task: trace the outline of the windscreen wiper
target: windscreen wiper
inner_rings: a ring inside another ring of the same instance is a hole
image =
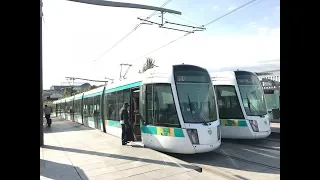
[[[251,113],[252,112],[259,113],[254,107],[255,106],[251,106],[251,103],[248,97],[247,93],[245,94],[248,101],[248,107]],[[256,116],[263,117],[264,117],[264,115],[258,115]]]
[[[191,113],[192,117],[193,116],[192,111],[193,109],[194,111],[202,121],[203,121],[204,125],[208,125],[208,124],[198,111],[194,108],[193,107],[191,103],[190,98],[188,94],[187,92],[189,106]]]

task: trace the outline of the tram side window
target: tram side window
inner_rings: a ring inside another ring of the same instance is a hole
[[[57,111],[57,116],[60,116],[61,113],[60,108],[60,104],[57,104],[57,109],[56,113]]]
[[[79,100],[75,100],[74,103],[74,111],[75,115],[81,115],[81,110],[80,109],[81,103],[81,99],[77,99]]]
[[[88,100],[88,117],[92,117],[93,116],[94,106],[94,101],[93,97],[89,97]]]
[[[123,90],[123,102],[126,102],[130,104],[130,89],[127,89]],[[130,108],[129,106],[128,110]]]
[[[84,98],[83,103],[83,117],[88,117],[89,115],[88,99],[89,98]]]
[[[141,119],[143,122],[143,124],[147,124],[146,111],[146,87],[147,86],[143,85],[141,86],[140,87],[139,101],[140,101],[139,107],[139,111],[141,118]]]
[[[94,115],[97,117],[101,116],[100,115],[100,95],[96,96],[94,98]]]
[[[60,106],[61,108],[61,114],[64,114],[65,112],[65,103],[64,102],[60,104],[62,105]]]
[[[107,113],[105,115],[105,119],[108,120],[118,120],[117,117],[118,112],[117,111],[117,92],[113,92],[111,93],[107,93],[105,97],[106,97],[106,99],[105,108]]]
[[[69,106],[69,102],[66,102],[65,105],[64,109],[64,113],[68,114],[69,113],[68,110]]]
[[[103,101],[104,106],[103,107],[103,117],[104,115],[103,120],[108,120],[108,113],[107,115],[108,111],[109,105],[107,102],[107,97],[108,95],[109,94],[105,93]]]
[[[218,85],[220,86],[215,86],[219,111],[219,115],[221,119],[242,119],[245,117],[244,116],[242,112],[238,97],[234,86],[226,86]]]
[[[145,111],[146,115],[146,120],[145,118],[146,124],[153,124],[153,101],[154,101],[153,99],[154,97],[152,93],[153,93],[153,85],[147,85],[146,88],[146,113]]]
[[[180,125],[175,106],[171,89],[171,86],[168,84],[155,84],[153,85],[147,85],[147,107],[148,111],[147,116],[149,124],[151,124],[155,126],[174,127],[180,127]]]

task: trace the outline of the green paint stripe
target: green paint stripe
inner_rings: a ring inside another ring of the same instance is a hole
[[[82,96],[78,97],[75,97],[74,100],[81,100],[82,98]]]
[[[240,121],[238,122],[238,126],[243,127],[247,127],[247,124],[245,119],[244,121]]]
[[[159,135],[160,133],[158,134],[157,131],[158,128],[163,129],[171,129],[168,127],[163,127],[149,126],[151,125],[145,126],[144,125],[140,126],[140,128],[142,133],[157,135]],[[120,121],[110,120],[106,120],[107,122],[106,121],[106,126],[110,126],[114,127],[121,128],[121,126]],[[180,128],[173,128],[174,134],[173,138],[174,137],[185,137],[182,129]],[[163,136],[165,136],[164,134]]]
[[[174,128],[174,133],[175,137],[184,137],[184,134],[181,128]]]
[[[110,126],[120,128],[121,126],[120,121],[111,120],[107,120],[106,126]]]
[[[133,83],[124,85],[110,89],[105,90],[106,93],[109,93],[119,91],[126,89],[127,89],[140,86],[142,83],[142,81],[140,81]],[[82,97],[85,98],[93,97],[96,96],[101,95],[103,91],[102,92],[103,89],[100,90],[102,91],[97,92],[96,92],[92,94],[83,95],[83,96],[70,99],[67,98],[63,99],[53,102],[55,104],[59,104],[66,101],[67,102],[69,102],[73,100],[73,99],[76,100],[82,99]]]
[[[146,126],[143,125],[139,128],[141,128],[141,132],[143,133],[157,135],[166,136],[168,135],[162,135],[162,133],[158,133],[158,129],[162,129],[160,131],[164,132],[165,130],[169,131],[170,127],[164,127],[148,126],[150,125]],[[181,128],[173,128],[174,134],[175,135],[171,137],[184,137],[184,136],[183,132]]]
[[[140,82],[137,82],[125,85],[110,89],[105,90],[106,93],[109,93],[119,91],[126,89],[128,89],[134,87],[140,86],[142,83],[142,81],[138,81]]]
[[[221,126],[233,126],[242,127],[246,127],[248,126],[246,120],[241,119],[243,120],[229,119],[221,119],[220,122]]]
[[[146,126],[142,125],[140,128],[142,133],[150,134],[157,135],[157,128],[154,126]]]
[[[92,94],[84,95],[83,98],[87,98],[96,96],[101,95],[103,91],[99,91],[101,92],[97,92]]]
[[[94,122],[94,118],[90,117],[87,119],[92,122]]]

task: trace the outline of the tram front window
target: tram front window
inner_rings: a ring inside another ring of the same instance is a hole
[[[253,74],[248,72],[238,71],[236,71],[236,77],[241,96],[243,105],[244,105],[245,111],[248,116],[263,116],[267,114],[267,111],[266,104],[262,88],[258,78]]]
[[[244,115],[243,115],[236,91],[235,86],[227,85],[216,85],[215,88],[217,99],[219,111],[219,115],[220,119],[243,119],[244,117]]]
[[[187,70],[175,71],[175,76],[176,86],[180,107],[185,124],[186,123],[205,123],[212,122],[218,119],[217,116],[216,107],[213,89],[210,78],[208,74],[205,70],[201,69],[194,70],[192,69],[185,69]]]

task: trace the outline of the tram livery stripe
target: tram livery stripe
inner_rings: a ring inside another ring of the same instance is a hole
[[[174,128],[164,127],[148,126],[150,125],[146,126],[143,125],[139,128],[141,128],[141,132],[143,133],[157,135],[165,136],[178,137],[184,137],[184,136],[183,132],[181,128]],[[109,120],[105,120],[105,124],[106,126],[110,126],[114,127],[121,128],[121,125],[119,121]]]
[[[226,119],[222,119],[224,120],[220,120],[221,127],[222,126],[233,126],[242,127],[246,127],[248,126],[246,122],[246,120],[242,120]]]
[[[120,91],[122,90],[131,88],[140,86],[142,82],[140,81],[133,83],[117,87],[110,89],[105,90],[106,93],[112,93],[110,92]]]
[[[180,137],[184,137],[184,136],[183,132],[181,128],[174,128],[164,127],[148,126],[141,126],[141,132],[144,133],[150,134],[163,136]]]
[[[105,124],[106,126],[110,126],[114,127],[121,128],[120,121],[109,120],[105,120]]]

